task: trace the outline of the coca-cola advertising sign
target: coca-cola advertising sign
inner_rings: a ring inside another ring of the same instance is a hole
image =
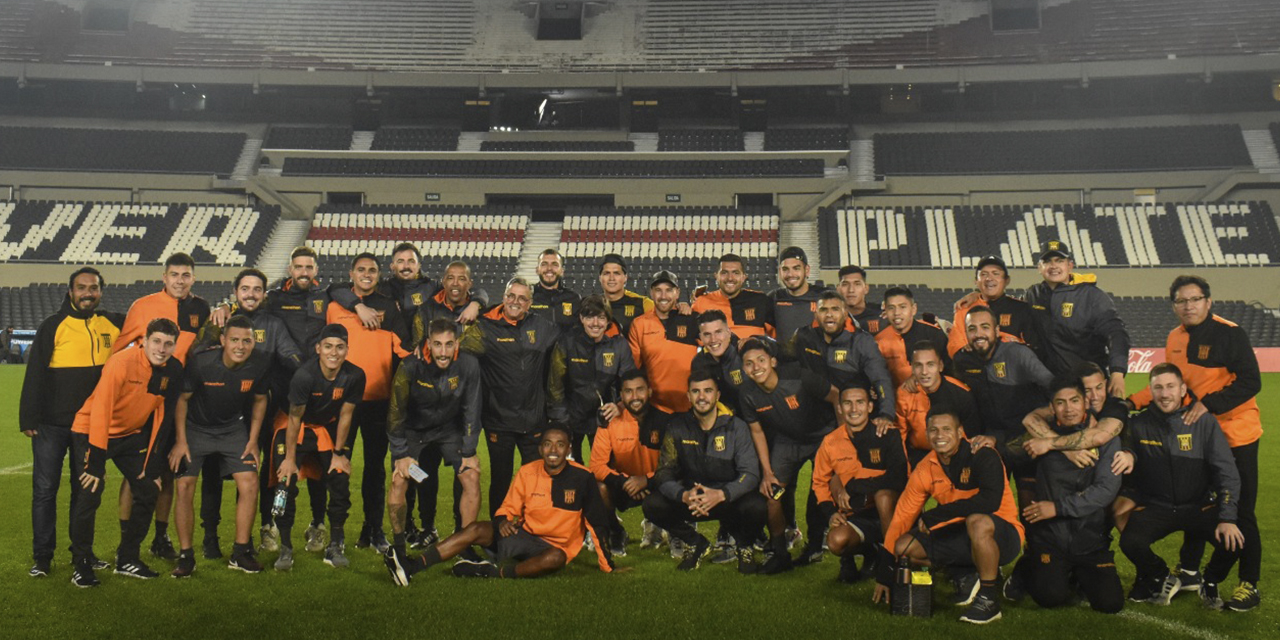
[[[1129,355],[1129,373],[1149,373],[1154,365],[1165,362],[1165,348],[1131,348]],[[1272,348],[1255,348],[1254,351],[1259,363],[1259,367],[1262,372],[1280,372],[1280,348],[1270,347]]]

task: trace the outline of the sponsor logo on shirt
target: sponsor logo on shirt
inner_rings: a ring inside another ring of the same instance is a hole
[[[725,451],[726,447],[725,436],[719,435],[721,436],[715,436],[713,442],[713,446],[715,451]]]
[[[1179,449],[1182,451],[1192,451],[1192,434],[1178,434],[1177,437],[1179,445]]]
[[[514,343],[516,339],[510,338],[498,338],[495,340],[499,343]]]
[[[1159,447],[1163,447],[1163,442],[1154,440],[1140,439],[1138,443],[1145,445]]]

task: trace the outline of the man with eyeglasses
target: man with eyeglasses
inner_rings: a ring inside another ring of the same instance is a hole
[[[1224,605],[1233,611],[1246,611],[1257,607],[1260,601],[1257,584],[1260,577],[1262,552],[1255,509],[1258,489],[1258,450],[1262,427],[1256,396],[1262,387],[1257,359],[1244,329],[1212,313],[1213,302],[1209,283],[1198,275],[1177,276],[1170,287],[1170,301],[1181,324],[1169,333],[1166,343],[1166,361],[1178,367],[1190,392],[1191,403],[1183,415],[1183,423],[1191,425],[1208,413],[1216,417],[1226,438],[1240,475],[1241,487],[1238,503],[1238,525],[1246,540],[1239,557],[1239,585],[1225,604],[1216,599],[1218,585],[1206,583],[1201,587],[1205,601],[1218,608]],[[1204,540],[1185,543],[1181,555],[1181,568],[1172,575],[1189,586],[1200,583],[1197,572],[1204,549]],[[1129,398],[1139,410],[1153,401],[1150,386]]]

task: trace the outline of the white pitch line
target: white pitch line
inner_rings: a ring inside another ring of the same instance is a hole
[[[1124,610],[1117,615],[1143,623],[1157,626],[1176,633],[1205,640],[1228,640],[1228,636],[1212,632],[1202,628],[1194,627],[1178,622],[1130,610]]]
[[[33,463],[27,463],[21,465],[0,469],[0,475],[16,475],[33,467]]]

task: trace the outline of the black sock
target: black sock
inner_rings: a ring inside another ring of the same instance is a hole
[[[344,530],[342,525],[336,525],[331,527],[330,534],[330,543],[341,545],[345,543],[345,537]]]
[[[232,547],[233,554],[249,553],[253,551],[253,547],[251,543],[233,543],[233,549]]]
[[[284,527],[278,527],[279,535],[279,542],[281,547],[292,549],[293,548],[291,536],[291,527],[288,528]]]
[[[193,548],[185,548],[180,550],[180,556],[190,558],[194,558],[194,552]]]
[[[167,531],[168,523],[157,519],[155,523],[156,538],[161,538],[167,536]]]
[[[498,576],[502,578],[517,578],[516,569],[517,563],[513,561],[507,561],[498,565]]]
[[[979,590],[979,595],[982,595],[986,597],[995,598],[997,592],[996,589],[997,580],[979,580],[980,587]]]
[[[421,557],[423,565],[423,569],[442,562],[441,556],[436,546],[431,544],[423,553]]]
[[[406,544],[407,536],[405,532],[393,533],[393,545],[402,550]]]
[[[122,534],[124,533],[128,526],[128,522],[129,522],[127,519],[123,519],[119,521],[120,525],[120,529]]]

